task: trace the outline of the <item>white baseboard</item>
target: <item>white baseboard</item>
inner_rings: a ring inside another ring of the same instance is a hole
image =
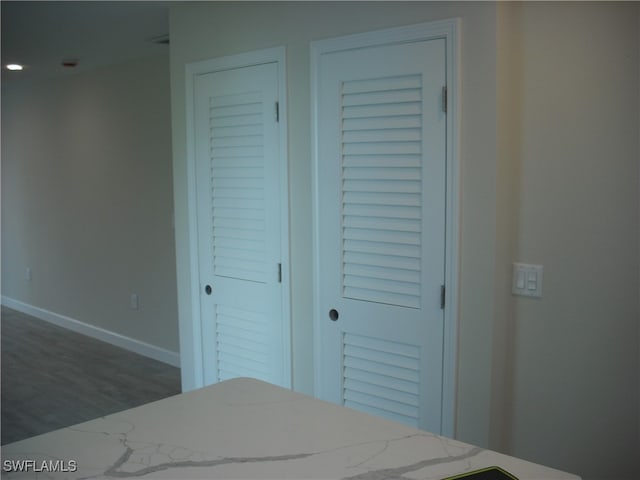
[[[114,345],[144,356],[180,368],[180,357],[179,353],[168,350],[95,326],[80,321],[66,316],[62,315],[12,299],[3,295],[0,302],[7,307],[67,329]]]

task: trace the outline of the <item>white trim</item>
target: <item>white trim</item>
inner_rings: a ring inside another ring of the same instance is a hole
[[[313,327],[313,372],[314,376],[313,389],[314,396],[320,398],[326,398],[321,388],[322,360],[320,353],[322,351],[320,317],[320,256],[319,251],[320,241],[319,208],[321,204],[319,196],[320,190],[318,185],[319,171],[318,137],[317,133],[318,127],[318,81],[320,56],[323,52],[321,43],[313,40],[310,45],[311,52],[310,57],[310,111],[311,145],[312,163],[311,167],[312,183],[311,189],[312,197],[312,256],[313,282],[312,301],[313,311],[312,315]],[[328,42],[332,40],[324,40]]]
[[[284,371],[282,377],[288,380],[287,388],[293,388],[293,369],[292,358],[293,352],[292,341],[290,263],[290,249],[289,236],[290,232],[289,219],[289,200],[288,117],[286,55],[285,46],[275,49],[278,66],[278,91],[280,134],[279,143],[281,188],[280,189],[281,243],[281,249],[280,254],[282,266],[282,312],[284,320],[282,324],[282,335],[283,343],[288,348],[283,367]]]
[[[440,38],[451,40],[453,35],[457,35],[460,19],[449,19],[381,30],[315,41],[311,41],[312,60],[318,55],[323,53],[336,52],[353,49],[400,43],[409,43]]]
[[[312,149],[312,189],[314,292],[313,318],[314,326],[314,393],[319,396],[319,380],[322,360],[320,356],[322,349],[319,343],[320,315],[318,302],[320,293],[319,278],[319,227],[318,223],[320,203],[317,183],[319,176],[317,125],[318,100],[317,95],[317,79],[320,56],[324,53],[381,45],[429,40],[439,38],[446,39],[446,49],[448,100],[447,127],[446,242],[445,264],[446,304],[444,312],[442,421],[441,434],[451,437],[455,436],[456,391],[457,383],[457,341],[458,319],[460,204],[460,147],[459,143],[460,115],[460,19],[449,19],[439,21],[382,30],[311,42],[311,127]]]
[[[192,372],[188,373],[182,372],[182,378],[193,378],[193,384],[185,385],[183,379],[183,389],[191,390],[204,386],[204,377],[202,357],[202,345],[200,340],[202,336],[199,293],[200,288],[198,256],[197,209],[197,194],[196,190],[197,178],[195,158],[195,117],[194,78],[197,74],[197,65],[187,64],[186,69],[186,77],[185,81],[186,91],[185,113],[186,119],[186,158],[188,226],[189,262],[189,289],[191,312],[190,326],[187,328],[182,325],[190,320],[180,315],[179,319],[181,339],[181,346],[180,351],[183,370],[193,368]]]
[[[456,402],[457,380],[458,334],[459,273],[461,205],[460,170],[461,87],[461,60],[460,19],[447,20],[447,81],[448,85],[447,144],[447,161],[446,234],[445,283],[447,287],[445,295],[443,354],[443,368],[442,435],[454,438],[456,431]]]
[[[110,344],[175,367],[180,367],[180,357],[179,353],[175,352],[159,347],[92,325],[83,322],[69,317],[4,296],[1,297],[2,305],[58,326]]]
[[[286,50],[284,46],[279,47],[275,47],[222,57],[204,60],[187,64],[186,66],[187,72],[187,80],[191,80],[194,75],[213,73],[215,72],[264,64],[269,63],[280,63],[284,64],[286,56]]]
[[[290,259],[289,230],[289,192],[288,169],[286,59],[286,47],[275,47],[186,64],[186,123],[188,202],[188,218],[189,222],[188,239],[190,254],[189,262],[191,291],[190,296],[192,319],[181,318],[180,322],[188,321],[192,323],[190,330],[181,328],[181,332],[189,330],[192,338],[185,339],[181,346],[182,363],[185,367],[192,366],[194,370],[195,388],[204,386],[204,377],[200,304],[200,278],[198,252],[196,179],[194,99],[194,84],[196,76],[215,72],[277,62],[279,107],[280,177],[282,181],[280,192],[282,286],[283,342],[288,351],[284,353],[283,377],[288,383],[281,386],[291,388],[293,375],[291,337]]]

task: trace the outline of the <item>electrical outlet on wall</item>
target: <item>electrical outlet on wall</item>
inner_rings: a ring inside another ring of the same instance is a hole
[[[24,277],[26,282],[31,282],[32,278],[32,272],[30,267],[27,267],[25,270],[25,277]]]
[[[139,299],[138,294],[134,293],[133,292],[130,296],[130,308],[136,310],[139,308]]]

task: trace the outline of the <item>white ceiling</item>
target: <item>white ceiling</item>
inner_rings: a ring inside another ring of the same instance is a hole
[[[153,55],[167,50],[168,46],[154,43],[149,40],[169,34],[168,10],[171,2],[144,1],[140,2],[118,1],[114,2],[70,1],[63,2],[7,1],[2,0],[0,4],[1,10],[1,46],[2,66],[8,63],[19,63],[25,65],[23,72],[10,72],[2,68],[2,83],[9,83],[67,75],[94,68]],[[78,67],[72,69],[61,67],[63,59],[75,59],[79,61]]]

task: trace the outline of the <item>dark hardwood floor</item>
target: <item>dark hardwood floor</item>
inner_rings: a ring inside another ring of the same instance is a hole
[[[2,306],[1,313],[1,443],[5,444],[92,419],[180,393],[180,369],[59,327]]]

